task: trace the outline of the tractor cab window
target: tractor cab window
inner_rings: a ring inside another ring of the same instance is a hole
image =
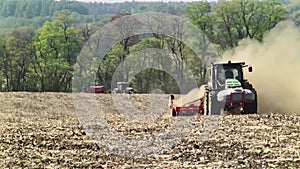
[[[122,91],[127,90],[125,89],[131,85],[128,83],[121,83],[117,85],[119,86],[118,87],[120,91]]]
[[[220,85],[225,84],[225,80],[228,79],[236,79],[240,81],[241,77],[241,74],[238,67],[226,67],[220,66],[217,70],[217,76],[216,74],[217,80]]]
[[[225,74],[225,70],[223,69],[218,69],[217,74],[217,79],[220,81],[225,81],[226,79]]]
[[[229,68],[231,69],[226,69],[225,72],[226,79],[235,79],[239,80],[240,78],[240,74],[238,69],[236,68]]]

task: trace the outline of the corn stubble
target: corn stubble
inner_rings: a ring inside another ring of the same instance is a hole
[[[71,94],[55,93],[0,93],[0,164],[0,168],[145,168],[260,168],[285,168],[289,167],[296,168],[300,167],[300,115],[269,114],[234,116],[222,116],[217,127],[213,129],[207,139],[201,140],[200,136],[205,129],[205,116],[199,116],[192,131],[181,143],[169,151],[146,158],[132,159],[122,157],[105,151],[100,147],[87,135],[77,119],[72,103],[73,102]],[[148,124],[128,121],[113,107],[110,95],[97,95],[97,102],[106,103],[103,107],[105,119],[118,131],[126,135],[133,135],[140,136],[158,134],[167,129],[172,123],[174,119],[167,116],[162,116],[152,123]],[[130,99],[137,108],[142,111],[146,110],[150,103],[147,95],[130,95]]]

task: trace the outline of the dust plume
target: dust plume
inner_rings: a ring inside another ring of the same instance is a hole
[[[189,91],[186,95],[181,95],[180,97],[176,98],[175,97],[174,104],[176,106],[182,106],[186,104],[190,104],[189,103],[201,98],[202,97],[204,96],[205,92],[205,85],[203,85],[199,88],[191,89],[193,90]]]
[[[262,113],[276,112],[285,113],[300,113],[300,77],[299,79],[300,71],[300,35],[299,28],[291,21],[285,21],[280,23],[273,29],[264,36],[263,42],[259,42],[252,40],[243,40],[234,50],[226,52],[224,55],[223,60],[229,59],[233,61],[244,61],[253,67],[253,73],[246,73],[246,77],[255,87],[258,93],[259,112]]]

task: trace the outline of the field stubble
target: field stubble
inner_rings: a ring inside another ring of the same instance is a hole
[[[207,139],[201,141],[200,135],[205,129],[206,116],[199,116],[195,122],[192,130],[187,137],[172,149],[166,152],[145,158],[131,159],[107,152],[88,136],[77,118],[73,105],[72,95],[64,93],[0,93],[0,118],[1,122],[0,133],[0,168],[78,168],[195,168],[282,168],[293,167],[298,168],[300,164],[300,115],[271,114],[224,116],[220,118],[218,125]],[[141,136],[146,135],[155,135],[167,129],[175,119],[164,115],[151,123],[142,123],[129,121],[115,109],[112,102],[111,95],[95,95],[106,120],[113,128],[125,135]],[[129,95],[130,99],[139,111],[145,111],[150,107],[149,95]],[[166,108],[165,113],[169,113]]]

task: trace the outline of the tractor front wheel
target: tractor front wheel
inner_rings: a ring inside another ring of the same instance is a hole
[[[212,99],[210,106],[210,111],[209,115],[221,115],[222,111],[222,104],[220,103],[216,100]]]
[[[217,101],[216,95],[212,95],[210,92],[206,92],[205,95],[204,112],[205,115],[221,115],[222,110],[224,107],[225,106],[221,103]]]

